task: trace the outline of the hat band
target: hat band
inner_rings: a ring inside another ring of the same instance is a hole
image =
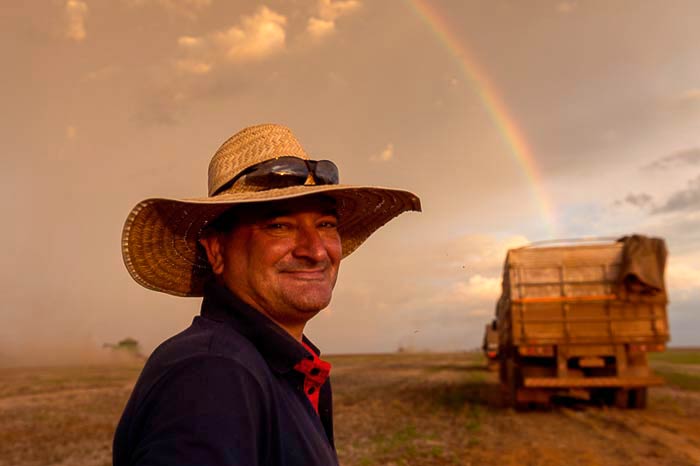
[[[337,166],[331,160],[307,160],[292,156],[283,156],[278,158],[265,161],[249,167],[242,171],[215,191],[212,196],[220,194],[234,187],[241,187],[246,186],[247,190],[260,191],[305,185],[309,186],[316,185],[335,185],[339,183],[339,174]]]

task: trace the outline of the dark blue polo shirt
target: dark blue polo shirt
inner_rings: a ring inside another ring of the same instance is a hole
[[[115,433],[113,452],[114,466],[141,465],[190,466],[241,465],[331,466],[338,465],[333,440],[330,380],[321,387],[318,414],[304,392],[304,376],[293,367],[309,354],[303,346],[270,319],[241,301],[222,285],[211,284],[206,287],[201,313],[186,330],[161,344],[149,358],[136,384]],[[319,352],[309,341],[305,340],[315,353]]]

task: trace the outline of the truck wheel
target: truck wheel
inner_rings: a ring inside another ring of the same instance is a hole
[[[509,406],[515,409],[519,409],[520,407],[517,401],[517,392],[518,388],[517,383],[515,379],[514,374],[512,374],[508,379],[507,385],[508,389],[507,391],[508,401]]]
[[[614,406],[618,408],[624,409],[628,407],[630,398],[629,396],[630,390],[622,388],[617,388],[614,393]]]
[[[603,388],[592,392],[592,398],[605,406],[612,406],[616,404],[616,397],[617,389],[609,388]]]
[[[516,366],[514,361],[508,359],[507,376],[507,386],[508,402],[511,407],[516,410],[523,410],[527,407],[527,403],[525,403],[518,401],[518,392],[522,385],[520,374],[520,370]]]
[[[630,390],[629,393],[628,407],[634,409],[645,409],[647,405],[647,387],[643,387]]]
[[[502,385],[506,385],[507,383],[508,378],[507,369],[508,365],[507,360],[505,357],[499,357],[499,368],[498,366],[499,374],[499,380]]]

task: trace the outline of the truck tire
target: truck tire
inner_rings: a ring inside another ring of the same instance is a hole
[[[647,397],[648,387],[638,388],[629,390],[628,407],[632,409],[645,409],[647,405]]]
[[[510,373],[508,378],[507,385],[507,390],[508,402],[509,406],[517,410],[519,407],[517,400],[517,394],[518,386],[517,381],[513,373]]]
[[[520,374],[520,370],[513,359],[508,359],[506,371],[507,377],[506,385],[507,389],[508,405],[516,410],[523,410],[527,407],[527,403],[519,402],[517,395],[519,390],[522,386],[522,382]]]
[[[614,406],[621,409],[626,409],[629,405],[630,395],[630,390],[622,388],[619,388],[614,390]]]
[[[611,388],[603,388],[591,392],[592,399],[606,406],[614,406],[616,403],[616,394],[619,389]]]
[[[501,355],[499,357],[499,380],[502,385],[502,386],[506,386],[508,378],[507,375],[508,360],[505,356]]]

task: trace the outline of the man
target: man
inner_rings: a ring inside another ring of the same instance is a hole
[[[147,288],[179,296],[204,296],[201,312],[189,328],[160,345],[149,358],[129,400],[115,434],[113,457],[114,465],[286,465],[293,466],[336,465],[331,407],[330,364],[320,359],[318,350],[303,334],[305,323],[329,304],[341,259],[347,256],[379,227],[406,210],[420,211],[420,201],[414,194],[390,188],[340,185],[337,168],[330,160],[311,161],[291,131],[279,125],[260,125],[244,129],[222,144],[209,164],[209,197],[189,200],[151,199],[140,202],[131,212],[123,229],[122,244],[125,265],[134,279]]]

